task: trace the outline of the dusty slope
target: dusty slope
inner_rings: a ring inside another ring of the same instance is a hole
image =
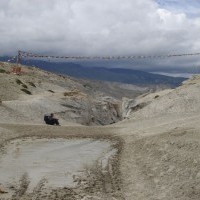
[[[151,94],[144,98],[142,98],[143,102],[147,102],[143,109],[139,109],[136,113],[135,111],[129,112],[129,116],[135,119],[143,118],[141,119],[152,117],[157,117],[168,114],[179,114],[199,112],[200,110],[200,98],[199,94],[200,86],[200,78],[198,75],[193,77],[193,78],[189,80],[184,82],[182,86],[179,87],[174,90],[171,90],[163,91],[154,95],[152,94]],[[141,97],[140,99],[139,97],[137,102],[141,103]]]
[[[11,121],[14,123],[29,123],[42,124],[44,114],[54,112],[60,120],[61,124],[65,124],[76,123],[86,125],[102,125],[111,124],[120,120],[121,118],[121,100],[113,97],[107,96],[106,89],[102,90],[96,89],[97,85],[95,87],[91,84],[81,81],[77,81],[69,77],[65,77],[61,75],[57,75],[31,67],[22,66],[22,74],[18,75],[7,73],[0,73],[0,99],[2,103],[0,106],[0,112],[5,114],[0,116],[0,121],[5,123]],[[12,67],[16,65],[5,63],[0,63],[0,69],[6,70],[6,72],[10,72]],[[30,95],[26,93],[31,93]]]
[[[130,118],[116,125],[122,127],[120,135],[125,140],[124,150],[121,159],[121,165],[122,177],[124,185],[124,195],[126,199],[147,200],[163,199],[166,200],[180,199],[178,200],[200,199],[200,174],[200,161],[199,157],[200,145],[200,125],[199,121],[200,117],[199,102],[200,95],[199,94],[200,76],[197,76],[192,79],[184,83],[184,85],[174,90],[159,94],[154,94],[161,96],[151,99],[152,95],[143,99],[143,102],[148,102],[147,106],[137,111],[132,110]]]
[[[53,137],[83,137],[115,139],[123,140],[123,149],[117,162],[114,166],[118,166],[120,171],[116,173],[116,169],[114,169],[117,180],[109,180],[116,186],[116,182],[120,189],[115,188],[110,194],[110,191],[104,191],[104,197],[101,197],[98,188],[94,188],[93,192],[80,190],[74,194],[72,189],[71,192],[64,190],[54,191],[62,200],[62,194],[68,195],[69,199],[93,199],[110,199],[145,200],[153,200],[157,199],[172,200],[176,199],[181,200],[186,200],[193,199],[198,200],[200,197],[199,188],[200,158],[199,160],[200,142],[199,132],[200,130],[199,119],[200,115],[190,115],[179,118],[175,117],[163,117],[159,119],[151,119],[143,121],[134,121],[130,120],[124,124],[114,128],[104,127],[103,128],[95,127],[82,128],[76,127],[54,127],[30,125],[21,125],[1,124],[1,145],[12,138],[28,136]],[[23,192],[18,199],[30,199]],[[56,198],[52,193],[50,197],[47,194],[47,199],[55,200]],[[37,195],[37,199],[46,199],[45,196]],[[106,178],[105,183],[110,183]],[[7,196],[2,194],[2,197]]]
[[[78,194],[71,190],[56,190],[49,196],[36,196],[28,197],[22,192],[18,199],[28,200],[32,198],[39,199],[66,199],[66,194],[69,199],[115,199],[138,200],[188,200],[192,199],[196,200],[200,200],[200,160],[199,156],[200,146],[200,125],[199,121],[200,117],[199,103],[200,97],[199,93],[200,77],[196,77],[188,81],[182,86],[174,90],[141,97],[136,100],[137,103],[148,102],[145,106],[136,110],[132,109],[130,113],[129,118],[115,125],[103,127],[79,127],[75,126],[51,127],[43,125],[27,125],[0,124],[0,141],[1,145],[5,145],[8,140],[18,137],[31,136],[54,137],[94,137],[120,141],[119,151],[119,155],[113,167],[118,167],[112,169],[115,175],[109,179],[103,179],[105,183],[109,183],[113,186],[113,191],[107,190],[103,190],[103,194],[98,192],[105,186],[95,187],[91,184],[87,191],[83,190],[79,190]],[[1,194],[2,198],[6,194]]]
[[[169,116],[145,120],[143,121],[133,121],[131,120],[122,126],[125,128],[121,130],[121,137],[125,140],[124,150],[121,157],[121,169],[124,186],[124,195],[126,199],[147,200],[161,199],[168,200],[178,199],[181,200],[198,199],[200,198],[199,187],[199,182],[200,162],[199,158],[200,144],[200,137],[199,133],[200,131],[199,120],[200,114],[197,115],[179,116]]]

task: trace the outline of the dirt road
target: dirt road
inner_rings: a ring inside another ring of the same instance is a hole
[[[7,194],[0,194],[1,199],[9,200],[18,199],[22,200],[37,199],[47,199],[51,200],[58,199],[92,199],[143,200],[189,200],[191,199],[200,200],[200,159],[199,155],[200,149],[200,134],[199,115],[188,115],[182,116],[166,116],[162,118],[139,121],[128,120],[114,126],[100,127],[80,127],[70,126],[53,127],[42,125],[22,125],[0,124],[0,131],[1,137],[0,142],[2,148],[9,141],[18,138],[30,137],[49,138],[92,138],[98,140],[115,141],[115,146],[118,150],[116,155],[106,169],[106,173],[103,174],[101,169],[96,166],[90,169],[88,174],[81,179],[76,181],[80,183],[76,188],[45,188],[45,183],[41,181],[32,193],[27,193],[27,187],[28,181],[26,176],[23,177],[19,186],[11,197]]]

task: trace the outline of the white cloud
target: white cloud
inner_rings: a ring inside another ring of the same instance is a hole
[[[0,54],[16,54],[18,49],[31,51],[39,53],[47,53],[63,55],[111,55],[160,54],[176,53],[200,51],[200,40],[199,36],[200,24],[200,18],[190,18],[184,11],[178,12],[174,12],[160,6],[153,0],[96,0],[16,0],[0,0]]]

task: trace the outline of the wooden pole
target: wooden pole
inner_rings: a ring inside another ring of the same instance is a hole
[[[17,64],[20,64],[21,62],[21,51],[19,49],[17,57]]]
[[[20,49],[18,52],[17,59],[16,64],[17,62],[17,66],[14,66],[12,69],[12,73],[19,75],[21,74],[21,69],[20,65],[22,58]]]

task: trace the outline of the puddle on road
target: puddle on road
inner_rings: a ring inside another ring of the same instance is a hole
[[[106,141],[102,141],[90,139],[45,139],[30,138],[26,139],[18,139],[11,142],[6,145],[5,150],[6,154],[0,155],[0,183],[6,186],[12,185],[14,183],[19,185],[20,178],[26,173],[30,182],[29,189],[31,190],[43,179],[47,179],[47,185],[51,187],[74,187],[73,175],[78,175],[84,172],[85,166],[92,166],[97,160],[103,164],[104,168],[108,161],[108,159],[116,153],[116,149],[111,148],[111,143]]]

